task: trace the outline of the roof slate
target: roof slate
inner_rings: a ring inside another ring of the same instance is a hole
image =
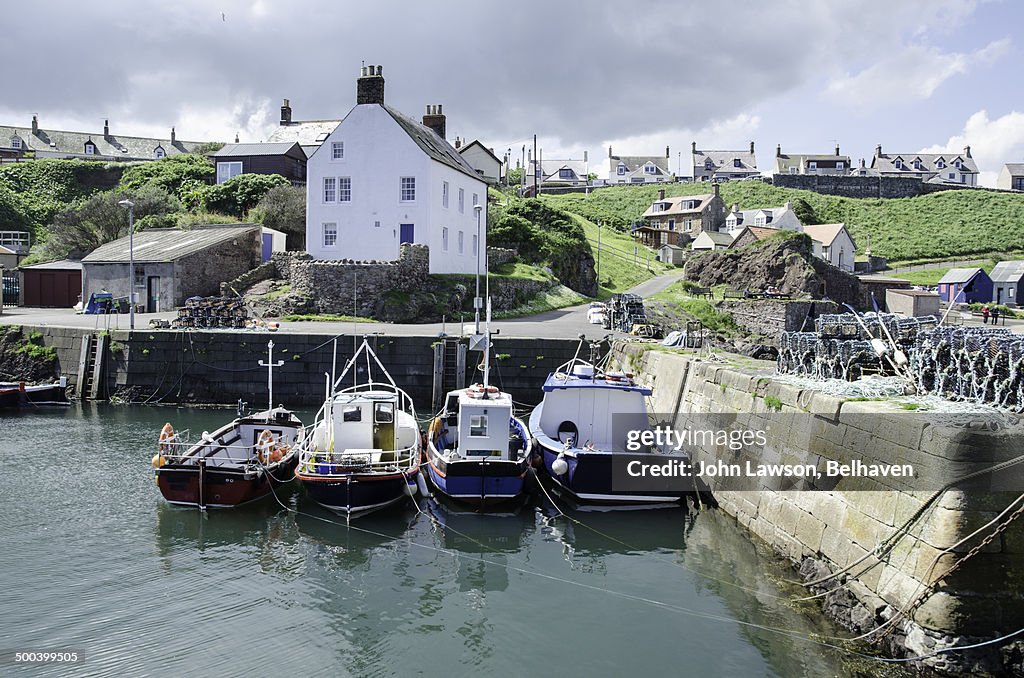
[[[133,250],[135,263],[164,263],[171,262],[213,246],[259,230],[259,226],[255,224],[198,227],[187,231],[175,229],[155,229],[139,231],[134,236]],[[83,259],[83,263],[128,263],[130,258],[129,241],[127,236],[100,246]]]
[[[890,173],[904,173],[909,176],[922,173],[933,173],[951,169],[955,169],[954,161],[961,159],[961,171],[968,173],[977,173],[978,169],[974,159],[958,153],[888,153],[872,157],[871,167],[881,172]],[[914,169],[913,161],[920,158],[922,168],[918,170]],[[903,168],[897,168],[894,163],[898,157],[903,163]],[[936,164],[939,159],[944,160],[944,167],[939,168]]]
[[[284,155],[290,151],[298,142],[287,142],[249,143],[233,144],[229,144],[212,154],[215,157],[260,156]]]
[[[690,214],[702,212],[714,197],[714,194],[703,194],[701,195],[692,195],[669,197],[662,200],[657,200],[643,213],[642,217],[658,217],[677,214]],[[653,211],[653,206],[658,203],[668,203],[667,209],[656,212]],[[682,208],[682,202],[697,201],[697,206],[691,209],[686,209]]]
[[[693,166],[697,168],[705,168],[707,159],[711,159],[715,169],[721,169],[734,172],[751,171],[757,171],[756,156],[748,150],[698,150],[692,154]],[[740,159],[741,167],[734,167],[734,159]]]
[[[479,181],[483,181],[481,177],[453,146],[439,136],[435,132],[389,106],[382,106],[418,146],[425,153],[432,159],[467,175]]]
[[[167,156],[193,152],[196,147],[205,142],[177,140],[172,144],[169,138],[162,139],[143,137],[124,136],[113,134],[105,138],[101,130],[95,133],[48,130],[40,128],[36,134],[32,133],[31,128],[12,126],[0,126],[0,146],[10,147],[11,138],[16,135],[20,138],[25,150],[35,151],[39,155],[49,155],[74,156],[89,159],[154,160],[157,147],[162,148]],[[84,146],[90,140],[96,147],[96,155],[86,155]]]
[[[267,139],[268,143],[297,142],[304,148],[308,146],[318,147],[327,136],[334,131],[342,120],[314,120],[312,121],[298,121],[284,125],[280,125],[271,132]],[[306,154],[311,155],[311,151]]]
[[[949,270],[938,282],[940,284],[959,283],[963,283],[967,282],[980,273],[984,273],[983,269],[977,268],[954,268]]]
[[[1010,283],[1019,282],[1024,276],[1024,261],[1004,261],[997,263],[990,274],[990,278],[995,282],[1004,283]]]

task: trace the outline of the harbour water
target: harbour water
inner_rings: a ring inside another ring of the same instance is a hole
[[[302,676],[479,675],[862,676],[865,664],[803,639],[808,635],[846,636],[819,616],[791,602],[803,590],[784,582],[795,574],[752,543],[731,520],[710,510],[688,515],[681,509],[606,512],[574,511],[556,498],[571,520],[542,496],[509,515],[479,515],[430,501],[357,519],[351,524],[309,502],[296,487],[287,489],[275,500],[207,514],[165,505],[154,485],[150,461],[163,422],[194,431],[212,430],[232,416],[232,410],[123,407],[84,403],[63,411],[0,416],[0,489],[5,515],[0,524],[0,568],[4,582],[0,616],[3,650],[79,651],[76,666],[6,664],[0,673],[23,675],[263,675],[282,672]]]

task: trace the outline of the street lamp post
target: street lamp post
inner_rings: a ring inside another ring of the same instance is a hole
[[[130,200],[127,199],[119,201],[119,205],[129,210],[129,324],[130,330],[134,330],[135,302],[135,285],[133,247],[133,211],[134,203]]]
[[[482,205],[476,204],[472,207],[476,213],[477,227],[476,277],[475,284],[476,290],[474,302],[475,312],[475,334],[480,335],[480,310],[481,306],[480,287],[480,254],[482,249],[481,226],[481,217]]]

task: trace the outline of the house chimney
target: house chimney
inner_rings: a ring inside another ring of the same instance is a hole
[[[715,197],[719,197],[720,191],[720,187],[718,182],[713,183],[713,193]]]
[[[110,136],[109,131],[109,121],[105,119],[104,124],[103,133],[104,139],[109,139]]]
[[[882,154],[882,148],[881,144],[877,144],[879,145],[876,145],[875,153],[875,157],[880,157]]]
[[[792,202],[790,201],[786,201],[784,204],[785,209],[788,210],[792,210]]]
[[[292,111],[289,99],[283,99],[280,111],[280,125],[289,125],[292,121]]]
[[[175,128],[172,126],[170,134],[170,143],[173,145],[176,141],[176,137]]]
[[[35,113],[32,117],[31,130],[32,128],[32,134],[37,135],[39,131],[38,121],[38,117]]]
[[[444,140],[446,133],[446,117],[443,113],[442,107],[439,103],[438,105],[427,105],[425,114],[422,119],[422,124],[436,133],[440,137]]]
[[[835,155],[838,156],[840,155],[840,148],[839,144],[836,144],[835,149]]]
[[[697,152],[696,143],[694,140],[692,143],[691,141],[691,153],[694,154]]]
[[[665,155],[666,159],[669,159],[670,157],[670,148],[667,144],[666,148],[666,152]]]
[[[965,156],[969,158],[972,157],[971,154],[971,149],[969,145],[968,145],[964,147],[964,152]]]
[[[740,209],[739,204],[735,202],[732,206],[731,211],[733,213],[739,213]]]
[[[460,149],[462,145],[462,140],[461,138],[457,136],[455,140],[454,147],[456,149]]]
[[[753,141],[751,141],[750,144],[750,153],[752,156],[755,152],[755,146]]]
[[[866,166],[866,162],[864,158],[861,158],[860,161],[860,166],[861,168],[865,168]]]
[[[361,74],[357,81],[357,105],[368,104],[384,105],[384,80],[382,76],[382,67],[377,65],[363,66],[360,72]]]
[[[776,155],[776,157],[780,157],[782,156],[781,149],[781,144],[777,144]]]
[[[234,139],[234,143],[236,144],[240,143],[239,137],[239,133],[238,135],[237,131]]]
[[[658,200],[662,202],[665,198],[665,190],[663,189],[659,189],[658,194]]]

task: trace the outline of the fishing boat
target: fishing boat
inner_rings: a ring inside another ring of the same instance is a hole
[[[61,377],[60,381],[46,384],[28,385],[24,382],[0,382],[0,409],[15,408],[30,408],[42,406],[61,406],[70,404],[66,392],[66,377]]]
[[[160,434],[158,453],[152,459],[158,487],[166,500],[171,504],[197,507],[201,509],[234,507],[267,496],[277,487],[292,480],[298,459],[297,446],[303,438],[303,423],[288,409],[273,406],[273,369],[283,365],[283,361],[273,362],[273,341],[268,343],[268,362],[259,364],[268,368],[269,405],[267,410],[246,415],[241,402],[237,417],[212,433],[203,432],[198,443],[189,444],[187,431],[176,432],[170,423],[165,424]]]
[[[441,494],[458,501],[484,506],[515,500],[523,495],[527,474],[530,468],[531,443],[525,423],[514,416],[512,396],[489,384],[490,338],[490,301],[488,297],[486,334],[476,333],[474,342],[483,348],[483,382],[449,392],[446,396],[444,409],[428,428],[426,449],[428,475]]]
[[[385,507],[415,495],[418,488],[421,447],[421,438],[413,404],[408,394],[397,386],[365,339],[336,380],[330,375],[325,401],[318,413],[310,433],[300,446],[300,457],[296,474],[310,498],[326,508],[349,516]],[[365,380],[343,388],[349,374],[358,374],[354,367],[361,357],[366,360]],[[386,381],[373,381],[374,366]]]
[[[548,376],[543,386],[543,401],[534,408],[529,419],[529,431],[546,470],[558,489],[567,493],[579,504],[665,504],[680,502],[688,493],[681,491],[640,491],[617,489],[613,486],[613,455],[626,454],[626,431],[650,429],[645,398],[651,394],[651,389],[637,384],[631,374],[603,369],[603,361],[593,360],[600,342],[591,342],[591,362],[580,359],[579,353]],[[658,449],[645,448],[642,453],[663,454]]]

